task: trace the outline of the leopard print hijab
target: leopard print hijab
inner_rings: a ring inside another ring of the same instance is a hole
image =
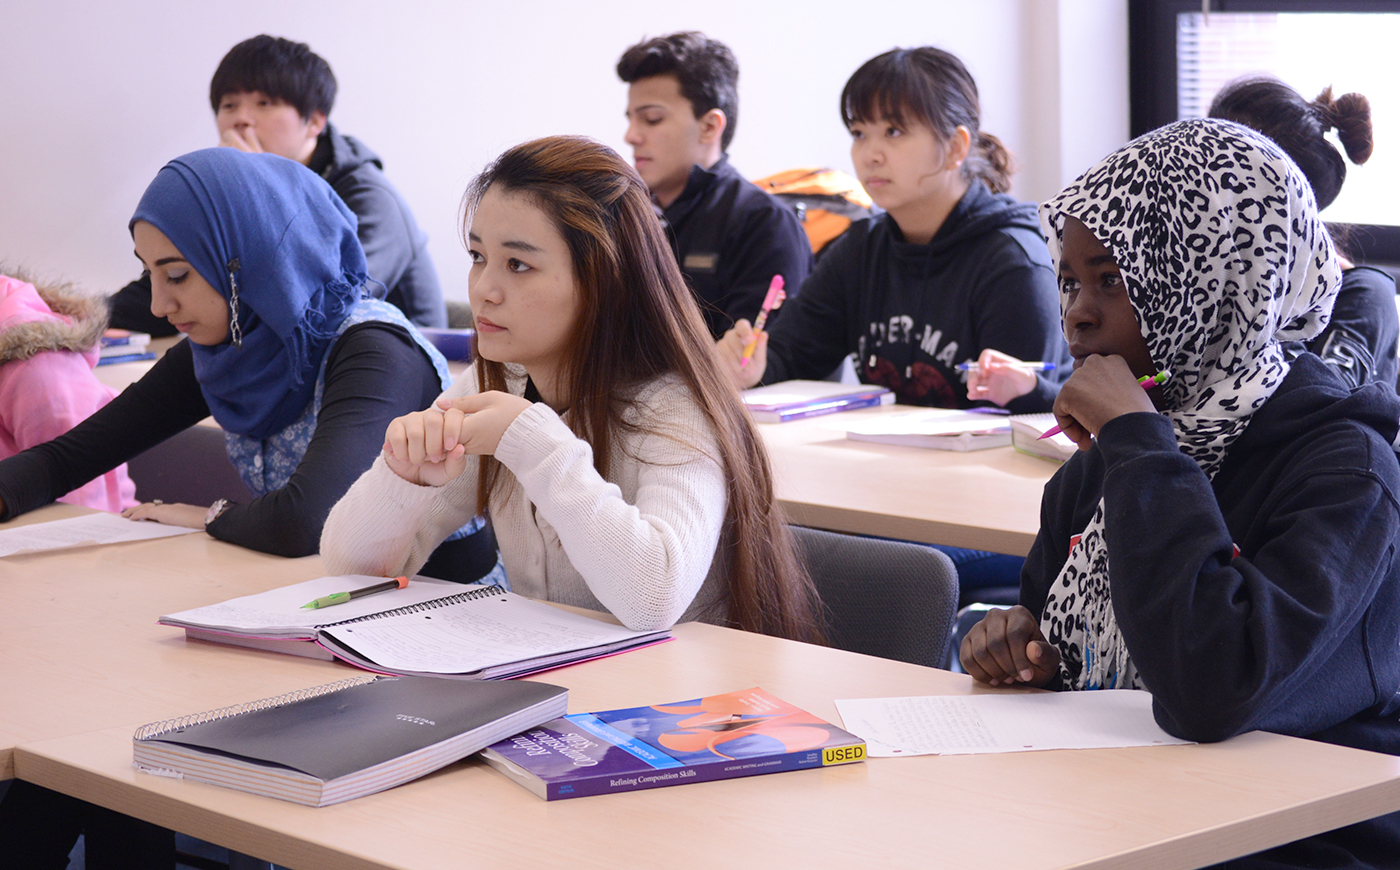
[[[1153,361],[1171,376],[1163,388],[1167,411],[1181,449],[1213,478],[1230,446],[1287,375],[1290,367],[1280,342],[1314,338],[1325,327],[1342,277],[1327,230],[1318,217],[1310,184],[1288,157],[1268,139],[1241,126],[1215,119],[1177,122],[1140,137],[1097,164],[1041,208],[1042,225],[1057,264],[1065,216],[1077,217],[1113,253]],[[1066,689],[1146,688],[1133,665],[1113,615],[1108,554],[1104,537],[1104,507],[1101,501],[1049,592],[1041,620],[1042,632],[1061,651],[1061,673]]]

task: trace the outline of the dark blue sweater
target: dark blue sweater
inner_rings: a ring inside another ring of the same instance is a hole
[[[1155,718],[1166,731],[1188,739],[1212,742],[1257,729],[1400,755],[1400,567],[1394,558],[1400,537],[1400,470],[1391,447],[1400,413],[1394,389],[1374,384],[1351,393],[1330,368],[1306,353],[1233,445],[1213,482],[1178,447],[1167,418],[1149,413],[1126,414],[1104,425],[1095,448],[1072,457],[1046,486],[1040,530],[1022,574],[1021,602],[1039,617],[1049,589],[1067,558],[1071,536],[1083,530],[1103,496],[1113,610],[1133,660],[1154,699]],[[1400,859],[1400,812],[1252,856],[1230,866],[1394,867]]]

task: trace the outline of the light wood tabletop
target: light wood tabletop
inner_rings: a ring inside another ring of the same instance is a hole
[[[1059,465],[1006,447],[964,452],[889,445],[849,440],[844,435],[844,425],[876,415],[918,410],[905,406],[886,406],[781,423],[759,425],[774,469],[776,495],[793,523],[836,531],[971,548],[1022,556],[1028,553],[1039,527],[1039,510],[1043,487]]]
[[[334,681],[355,671],[338,664],[185,640],[180,632],[153,624],[158,615],[320,575],[318,559],[283,560],[252,553],[197,535],[0,560],[0,604],[11,619],[0,645],[8,666],[0,680],[0,738],[20,777],[294,868],[432,868],[626,865],[649,861],[690,867],[723,863],[847,866],[1192,867],[1236,856],[1400,808],[1400,758],[1268,734],[1252,734],[1216,745],[868,760],[860,764],[556,802],[544,801],[476,761],[463,762],[402,787],[332,807],[314,809],[202,784],[151,776],[132,769],[132,733],[141,724]],[[672,642],[538,676],[569,688],[571,712],[667,702],[757,686],[834,722],[836,698],[983,692],[966,676],[700,624],[685,624]],[[79,510],[53,506],[23,519],[54,519]]]
[[[90,731],[133,720],[181,715],[194,708],[210,709],[333,680],[357,672],[347,666],[289,656],[273,656],[211,644],[184,641],[183,632],[155,624],[159,616],[324,575],[319,558],[284,559],[217,542],[201,531],[179,537],[0,558],[0,612],[7,616],[0,643],[0,757],[0,779],[13,777],[12,751],[15,745],[48,737]],[[88,513],[86,509],[55,504],[0,525],[0,530]]]

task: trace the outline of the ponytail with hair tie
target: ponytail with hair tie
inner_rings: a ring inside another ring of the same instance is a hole
[[[1348,93],[1334,99],[1329,85],[1311,104],[1319,119],[1324,133],[1333,128],[1337,129],[1339,139],[1352,163],[1358,165],[1364,164],[1372,155],[1373,149],[1371,114],[1368,98],[1358,93]]]
[[[982,157],[979,176],[993,193],[1008,193],[1011,188],[1011,177],[1017,169],[1011,154],[997,136],[979,130],[975,144]]]

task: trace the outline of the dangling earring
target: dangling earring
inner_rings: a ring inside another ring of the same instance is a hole
[[[235,274],[240,268],[239,258],[232,258],[227,265],[231,289],[229,304],[230,310],[230,333],[233,346],[241,349],[242,338],[241,327],[239,323],[239,303],[238,289]]]

